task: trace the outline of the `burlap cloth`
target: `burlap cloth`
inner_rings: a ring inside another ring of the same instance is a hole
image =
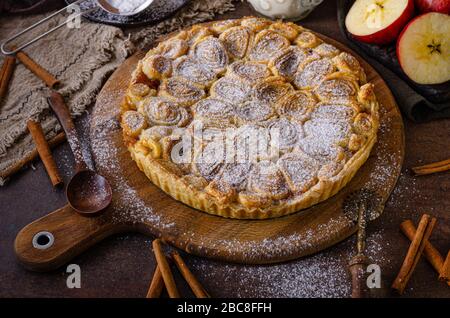
[[[192,24],[212,19],[215,14],[220,14],[234,8],[231,0],[194,0],[171,18],[152,26],[125,31],[115,27],[93,23],[83,20],[80,29],[71,29],[64,27],[33,45],[24,51],[62,82],[58,90],[65,98],[73,117],[81,115],[95,100],[97,94],[108,77],[137,47],[144,47],[150,44],[161,35]],[[48,140],[62,130],[56,118],[52,113],[46,100],[47,90],[43,82],[22,65],[18,63],[9,87],[8,95],[0,104],[0,175],[35,149],[34,145],[26,126],[27,119],[39,120]],[[3,17],[0,21],[0,41],[41,19],[44,15],[24,16]],[[50,24],[47,29],[61,22],[66,18],[62,16]],[[0,185],[4,185],[5,179],[0,177]],[[0,66],[3,62],[3,56],[0,56]]]

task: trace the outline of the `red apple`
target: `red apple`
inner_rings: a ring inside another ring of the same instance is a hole
[[[450,14],[450,0],[415,0],[415,4],[418,9],[421,13],[434,12],[438,12],[448,14]]]
[[[414,0],[356,0],[347,15],[345,23],[347,29],[352,36],[358,40],[364,42],[382,45],[390,43],[397,39],[398,35],[409,20],[413,17],[414,11]]]
[[[442,13],[427,13],[417,17],[408,24],[402,32],[397,43],[397,55],[401,66],[406,75],[414,81],[420,84],[437,84],[446,82],[450,80],[450,16]]]

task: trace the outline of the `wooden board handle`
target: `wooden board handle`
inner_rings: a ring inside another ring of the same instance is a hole
[[[82,216],[77,213],[68,205],[67,205],[37,220],[23,228],[18,234],[15,241],[15,252],[19,260],[26,268],[37,271],[45,271],[54,269],[59,267],[91,246],[110,235],[120,231],[119,226],[113,224],[99,217],[88,217]]]

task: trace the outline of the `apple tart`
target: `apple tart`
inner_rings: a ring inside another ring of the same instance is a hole
[[[122,107],[121,123],[125,143],[134,161],[152,182],[175,199],[200,210],[219,216],[246,219],[261,219],[283,216],[314,205],[334,195],[348,183],[367,159],[376,140],[379,125],[378,106],[373,85],[367,82],[364,71],[355,57],[324,41],[312,32],[293,23],[275,22],[263,18],[247,17],[240,19],[215,22],[195,26],[172,35],[149,51],[134,70]]]

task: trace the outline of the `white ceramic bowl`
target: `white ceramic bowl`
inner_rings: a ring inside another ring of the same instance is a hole
[[[278,18],[287,20],[296,21],[304,18],[316,7],[324,0],[247,0],[253,6],[255,10],[261,14],[274,19]]]

